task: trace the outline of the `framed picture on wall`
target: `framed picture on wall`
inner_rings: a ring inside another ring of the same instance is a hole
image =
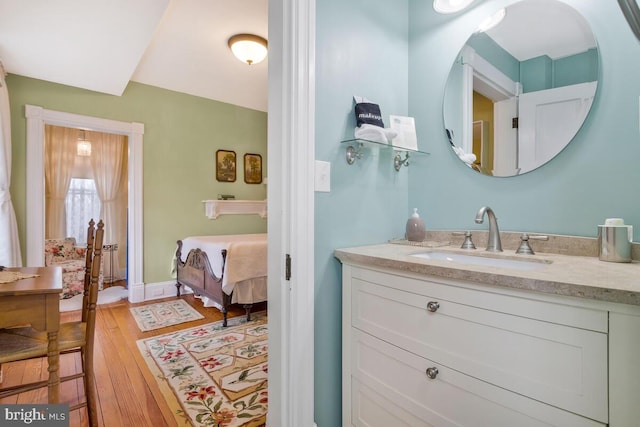
[[[258,184],[262,183],[262,160],[261,155],[257,154],[246,153],[244,156],[244,179],[245,183],[250,184]]]
[[[234,151],[222,150],[216,150],[216,180],[222,182],[236,182],[236,154]]]

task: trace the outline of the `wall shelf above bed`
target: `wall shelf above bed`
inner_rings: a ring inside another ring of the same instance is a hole
[[[219,215],[228,214],[256,214],[263,218],[267,218],[267,200],[204,200],[205,208],[205,215],[210,219],[217,219]]]

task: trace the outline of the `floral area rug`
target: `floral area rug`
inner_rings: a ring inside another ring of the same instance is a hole
[[[195,320],[203,318],[204,316],[182,299],[175,299],[175,300],[129,308],[137,324],[142,331],[148,331]]]
[[[222,322],[213,323],[141,340],[137,343],[179,425],[184,425],[187,421],[196,426],[233,427],[257,427],[265,424],[267,409],[267,317],[263,314],[256,314],[255,319],[247,323],[243,316],[229,319],[229,327],[223,329]]]

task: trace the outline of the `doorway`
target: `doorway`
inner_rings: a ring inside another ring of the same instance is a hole
[[[127,219],[127,156],[126,150],[127,136],[45,124],[45,164],[44,168],[46,196],[45,205],[45,239],[73,238],[77,246],[82,247],[86,246],[86,227],[90,220],[103,220],[106,226],[105,231],[103,264],[100,283],[102,288],[111,286],[118,281],[118,285],[126,287]]]
[[[144,127],[141,123],[116,121],[44,109],[38,106],[26,105],[25,109],[27,122],[27,265],[44,265],[45,214],[44,155],[45,125],[53,125],[74,128],[80,128],[93,131],[127,136],[126,156],[127,160],[127,186],[128,186],[126,223],[128,228],[126,242],[128,248],[126,256],[128,287],[128,299],[132,302],[144,302],[144,289],[142,265],[143,255],[142,216],[142,169],[143,161],[142,150]]]

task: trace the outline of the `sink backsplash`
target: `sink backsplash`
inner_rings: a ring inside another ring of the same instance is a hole
[[[548,240],[530,240],[530,244],[534,252],[549,253],[576,256],[586,256],[599,257],[598,239],[593,237],[585,237],[526,232],[531,236],[542,235],[548,236]],[[425,241],[440,242],[449,242],[454,246],[461,246],[465,238],[464,235],[454,235],[452,230],[427,230]],[[500,231],[502,246],[504,252],[514,252],[519,246],[521,242],[520,238],[523,232]],[[488,231],[482,230],[471,230],[473,242],[478,249],[482,250],[486,247],[488,235]],[[631,246],[631,256],[633,260],[640,260],[640,243],[633,242]],[[454,230],[458,232],[461,230]]]

